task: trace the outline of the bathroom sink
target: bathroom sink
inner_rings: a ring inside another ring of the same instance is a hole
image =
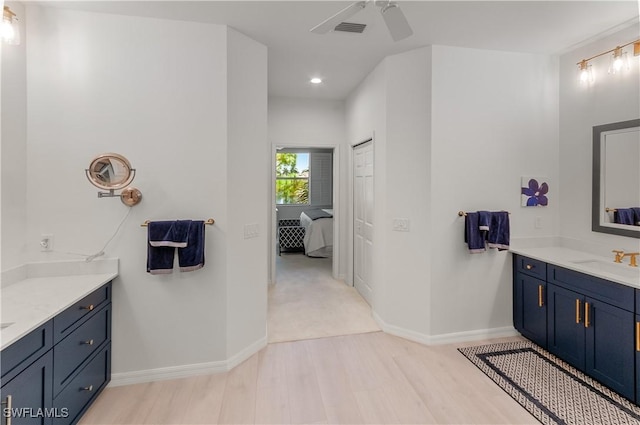
[[[580,261],[571,261],[573,263],[595,271],[614,274],[623,277],[640,279],[640,268],[635,267],[631,267],[626,264],[621,264],[599,260],[582,260]]]
[[[14,324],[16,322],[6,322],[4,323],[0,323],[0,330],[3,329],[4,329]]]

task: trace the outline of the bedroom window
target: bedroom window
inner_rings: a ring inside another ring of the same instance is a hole
[[[309,205],[309,153],[276,153],[276,203],[280,205]]]

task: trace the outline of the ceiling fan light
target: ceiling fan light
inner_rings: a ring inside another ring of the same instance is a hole
[[[414,34],[408,22],[401,9],[394,3],[389,3],[381,9],[381,13],[393,40],[397,42]]]

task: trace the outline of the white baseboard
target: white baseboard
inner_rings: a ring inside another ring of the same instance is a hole
[[[384,332],[416,342],[426,345],[436,345],[496,338],[515,336],[520,334],[511,326],[496,328],[476,330],[435,335],[428,335],[386,323],[377,313],[372,312],[374,318]]]
[[[176,366],[121,373],[113,373],[111,377],[111,381],[108,386],[112,387],[135,384],[165,380],[183,378],[200,375],[225,373],[241,363],[256,353],[267,345],[267,335],[245,348],[227,360],[194,364]]]

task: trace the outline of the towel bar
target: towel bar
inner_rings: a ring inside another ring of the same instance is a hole
[[[204,222],[204,225],[213,225],[215,222],[215,220],[211,218]],[[143,227],[147,227],[150,221],[151,220],[147,220],[139,226]]]
[[[463,217],[463,216],[467,216],[467,212],[463,211],[459,211],[458,214],[458,216]],[[508,214],[511,214],[509,211]]]
[[[605,208],[605,211],[609,213],[610,212],[617,212],[617,209],[613,208],[607,208],[609,207]]]

